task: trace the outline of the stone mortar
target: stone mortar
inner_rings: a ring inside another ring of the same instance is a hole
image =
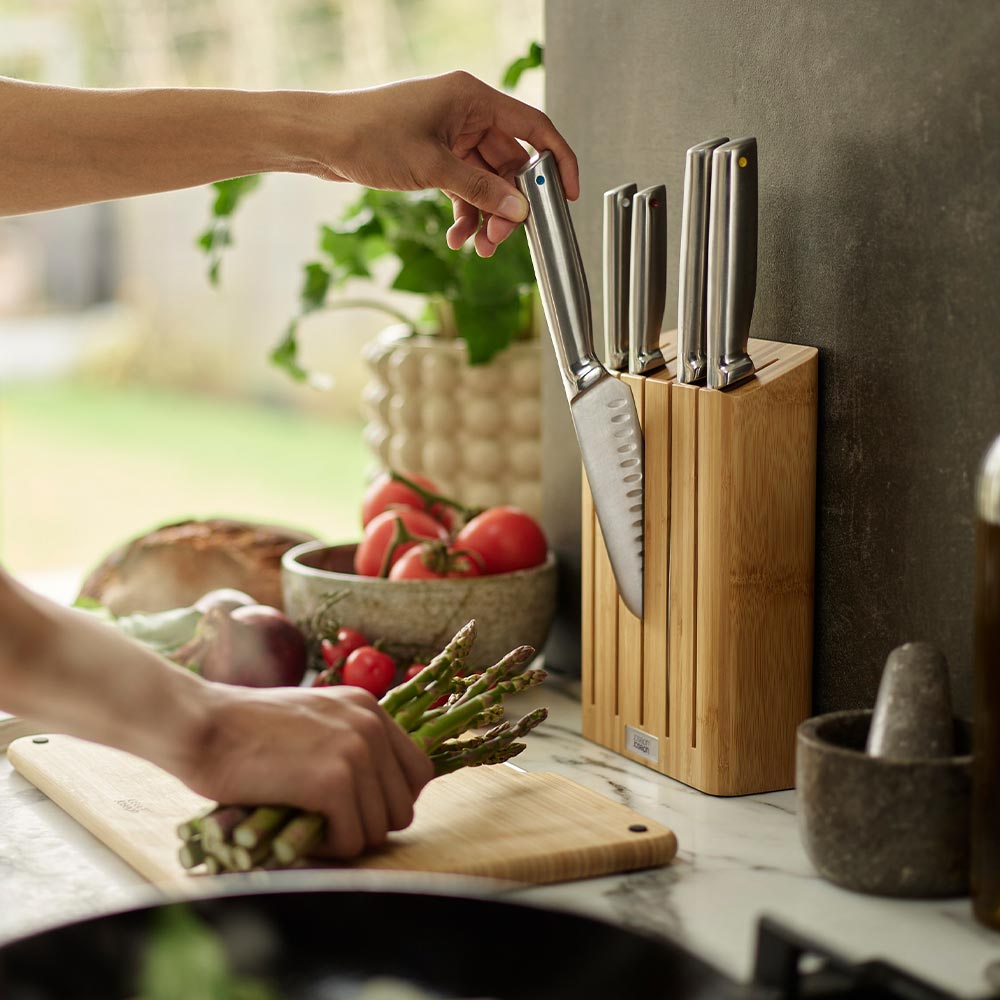
[[[971,734],[968,724],[955,719],[956,756],[906,760],[887,760],[864,753],[872,717],[872,710],[833,712],[806,720],[798,728],[796,770],[799,829],[808,856],[823,877],[844,888],[877,895],[918,898],[961,896],[968,893],[970,860]]]

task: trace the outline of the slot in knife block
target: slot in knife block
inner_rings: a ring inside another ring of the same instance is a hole
[[[707,793],[734,796],[788,788],[794,785],[795,731],[811,710],[818,359],[816,348],[752,339],[748,347],[757,375],[724,392],[676,383],[676,333],[670,333],[661,344],[669,366],[647,376],[619,375],[633,391],[645,439],[644,617],[638,620],[620,600],[584,473],[582,505],[582,727],[587,738]]]

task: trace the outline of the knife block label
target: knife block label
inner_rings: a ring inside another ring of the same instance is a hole
[[[659,760],[659,741],[657,737],[642,731],[630,725],[625,725],[625,747],[627,751],[642,757],[656,764]]]

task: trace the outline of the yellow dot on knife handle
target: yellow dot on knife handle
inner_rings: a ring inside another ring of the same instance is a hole
[[[741,156],[738,160],[738,166],[742,168],[747,166],[748,161],[745,156]]]

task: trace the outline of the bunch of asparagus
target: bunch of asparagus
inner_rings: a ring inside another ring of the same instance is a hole
[[[536,650],[529,646],[517,647],[488,669],[466,676],[460,676],[475,638],[475,619],[464,625],[442,651],[413,678],[388,691],[379,703],[431,759],[437,777],[465,767],[498,764],[513,758],[526,747],[517,741],[547,717],[547,709],[538,708],[514,723],[503,721],[503,697],[539,684],[546,676],[542,669],[526,669]],[[178,825],[180,863],[189,870],[203,864],[209,873],[289,867],[301,862],[325,835],[324,816],[284,806],[247,807],[221,804],[207,812]],[[470,734],[466,731],[492,726],[484,733]]]

